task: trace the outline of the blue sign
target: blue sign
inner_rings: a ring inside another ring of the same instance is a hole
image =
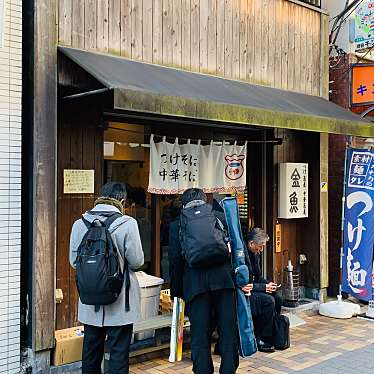
[[[373,204],[374,196],[374,152],[356,149],[349,149],[347,153],[347,185],[345,197],[344,246],[343,269],[342,290],[361,300],[372,300],[373,258],[374,230],[374,208]]]

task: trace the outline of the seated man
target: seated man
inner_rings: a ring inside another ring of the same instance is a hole
[[[250,282],[253,281],[253,287],[251,291],[250,301],[254,325],[255,334],[257,341],[259,351],[266,352],[273,352],[274,348],[272,343],[273,329],[273,320],[275,313],[280,313],[282,304],[282,299],[277,291],[278,287],[276,283],[269,281],[262,277],[259,262],[259,256],[263,250],[269,237],[263,229],[259,228],[255,228],[248,233],[248,250],[246,254],[246,262],[250,275]]]

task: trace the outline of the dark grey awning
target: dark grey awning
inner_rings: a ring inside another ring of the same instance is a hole
[[[104,85],[114,91],[114,101],[113,105],[115,109],[127,110],[210,120],[261,126],[287,128],[301,130],[345,134],[372,137],[374,133],[374,126],[367,122],[363,121],[356,115],[322,98],[213,76],[204,74],[194,73],[166,67],[139,62],[111,55],[91,52],[59,46],[59,50]]]

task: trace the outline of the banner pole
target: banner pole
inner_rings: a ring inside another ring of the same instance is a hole
[[[344,246],[344,235],[345,215],[346,185],[347,169],[348,147],[348,143],[346,143],[345,151],[344,166],[343,182],[342,203],[341,228],[341,237],[340,258],[340,264],[339,285],[339,296],[342,297],[342,280],[343,268]]]

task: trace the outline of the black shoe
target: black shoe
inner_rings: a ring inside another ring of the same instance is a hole
[[[260,339],[258,340],[257,341],[257,345],[258,351],[267,353],[271,353],[275,351],[274,346],[272,344],[265,342]]]

